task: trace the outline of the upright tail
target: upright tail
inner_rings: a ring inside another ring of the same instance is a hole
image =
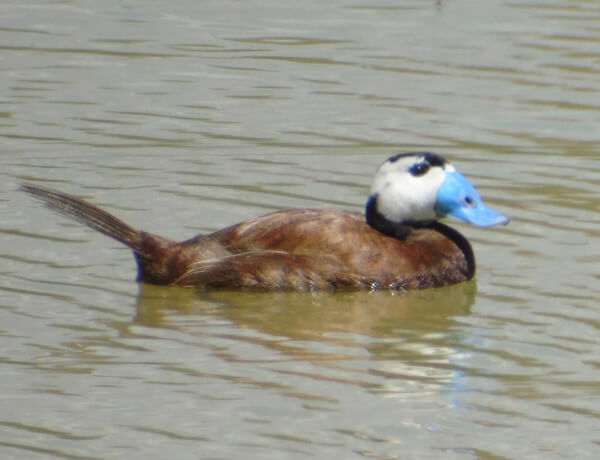
[[[107,212],[83,200],[62,192],[30,184],[21,184],[21,190],[37,199],[41,201],[49,208],[59,213],[76,220],[91,228],[104,234],[128,246],[137,252],[142,251],[142,232],[134,229],[130,226]]]
[[[21,184],[21,190],[44,203],[47,207],[79,222],[124,244],[133,250],[138,266],[138,280],[158,284],[169,284],[179,276],[179,272],[185,269],[185,262],[178,262],[178,247],[175,241],[135,229],[109,213],[83,200],[62,192],[30,184]]]

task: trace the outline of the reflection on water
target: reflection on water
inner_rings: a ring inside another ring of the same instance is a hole
[[[441,390],[450,401],[455,387],[460,387],[462,352],[459,347],[462,340],[454,333],[458,318],[468,314],[475,297],[475,283],[464,284],[436,290],[402,293],[374,292],[313,293],[261,293],[205,292],[149,286],[141,286],[134,325],[172,329],[205,339],[210,335],[212,346],[219,344],[218,356],[234,365],[238,363],[267,364],[271,372],[319,382],[328,382],[359,387],[373,393],[405,399],[410,398],[436,397]],[[304,399],[339,403],[338,394],[321,391],[304,394],[302,389],[282,382],[276,385],[285,396],[293,394]],[[224,377],[183,365],[169,365],[170,371],[220,379]],[[260,353],[254,356],[240,355],[235,351],[239,345],[227,345],[228,341],[260,347]],[[262,380],[253,380],[247,376],[230,377],[226,379],[241,380],[261,388],[271,388],[272,384]],[[210,325],[221,323],[218,329],[200,327],[204,320]],[[291,362],[306,364],[300,367],[290,366]]]
[[[399,335],[397,328],[416,331],[434,326],[442,331],[453,324],[451,318],[455,315],[467,314],[475,298],[475,283],[471,282],[440,289],[400,293],[352,291],[335,293],[262,293],[217,291],[213,292],[198,291],[191,289],[175,289],[146,285],[141,286],[138,304],[138,314],[135,321],[146,326],[155,327],[165,326],[165,318],[172,311],[185,314],[204,314],[217,315],[241,327],[254,329],[270,335],[287,337],[294,340],[317,339],[326,339],[330,334],[343,333],[386,337]]]
[[[600,167],[598,149],[600,13],[597,3],[581,0],[472,2],[467,0],[360,3],[307,1],[288,9],[279,2],[178,2],[176,9],[164,2],[73,1],[47,4],[23,1],[3,4],[0,73],[5,84],[0,109],[0,135],[3,145],[0,191],[0,372],[0,457],[5,458],[165,458],[304,458],[597,458],[600,384],[598,239]],[[374,168],[393,152],[428,149],[444,154],[477,185],[486,201],[512,216],[511,226],[491,232],[453,223],[473,244],[478,264],[477,280],[460,286],[419,293],[258,294],[196,291],[136,286],[132,255],[116,244],[47,212],[16,191],[18,182],[28,179],[86,197],[137,227],[180,240],[284,207],[363,208]]]
[[[367,372],[371,375],[381,377],[386,381],[383,385],[372,383],[367,386],[372,390],[391,392],[395,391],[387,380],[416,381],[431,385],[446,383],[454,372],[448,369],[448,363],[458,353],[446,339],[448,331],[455,325],[454,316],[467,314],[474,299],[474,283],[465,283],[459,286],[427,291],[393,294],[385,292],[301,293],[255,293],[211,292],[143,286],[140,293],[136,323],[151,327],[174,327],[187,329],[187,318],[173,315],[209,315],[250,333],[237,336],[234,331],[215,336],[248,341],[268,348],[279,356],[277,360],[305,360],[329,367],[343,366],[341,362],[359,360],[390,361],[375,364]],[[243,358],[236,356],[228,356],[233,362]],[[329,379],[325,373],[318,378]],[[253,358],[253,362],[260,363],[261,359]]]

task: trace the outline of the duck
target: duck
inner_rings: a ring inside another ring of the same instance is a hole
[[[364,212],[335,209],[283,209],[183,241],[178,241],[134,228],[103,209],[72,195],[30,183],[21,183],[21,190],[39,200],[50,208],[124,244],[133,251],[138,269],[137,282],[160,285],[191,287],[207,290],[308,291],[349,289],[388,290],[392,291],[436,288],[469,281],[475,276],[475,257],[469,241],[455,229],[438,221],[445,217],[456,218],[478,227],[490,227],[509,224],[509,217],[487,206],[469,180],[441,155],[430,152],[407,152],[393,155],[381,164],[375,174]]]

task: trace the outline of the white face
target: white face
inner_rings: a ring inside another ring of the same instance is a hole
[[[378,194],[377,211],[390,221],[400,223],[406,221],[424,221],[436,219],[435,205],[438,191],[445,179],[446,173],[455,171],[454,167],[447,162],[430,164],[427,153],[393,157],[381,165],[375,176],[370,195]]]

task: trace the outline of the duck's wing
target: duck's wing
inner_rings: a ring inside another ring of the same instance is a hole
[[[343,287],[360,287],[370,277],[364,273],[369,271],[368,265],[358,269],[347,260],[354,255],[354,243],[343,244],[357,232],[356,226],[363,227],[364,215],[338,210],[292,209],[276,212],[240,223],[203,237],[185,242],[188,247],[202,246],[207,238],[229,251],[230,255],[213,259],[198,259],[175,281],[176,285],[231,289],[290,290],[298,291],[332,289]]]
[[[280,290],[307,291],[346,288],[358,288],[369,282],[358,274],[349,271],[341,265],[338,258],[325,254],[316,255],[296,254],[283,251],[261,250],[232,255],[216,259],[202,260],[191,264],[188,268],[173,284],[181,286],[195,287],[209,289],[217,289],[238,290],[242,289],[271,291]]]
[[[269,214],[240,223],[213,233],[210,237],[232,252],[242,252],[258,250],[275,250],[296,253],[313,254],[323,250],[340,252],[343,246],[353,246],[346,243],[362,233],[370,230],[362,214],[340,210],[330,209],[289,209]]]

